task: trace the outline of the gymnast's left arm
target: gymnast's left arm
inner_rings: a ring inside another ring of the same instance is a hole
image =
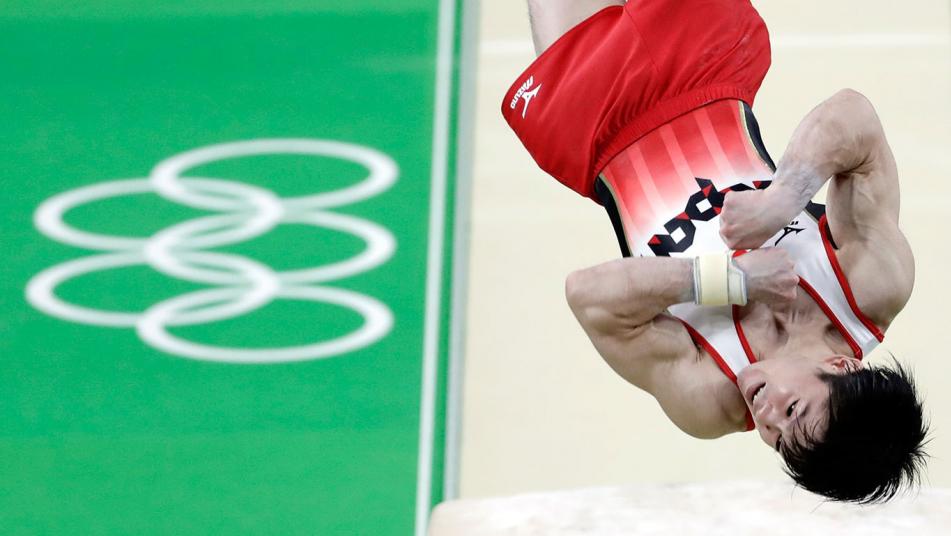
[[[865,96],[853,90],[846,89],[838,92],[811,111],[797,127],[779,164],[770,187],[758,192],[734,192],[726,196],[721,214],[721,235],[731,248],[756,248],[796,217],[823,185],[831,179],[825,208],[829,225],[839,250],[839,258],[849,263],[847,274],[861,308],[881,326],[890,323],[910,297],[914,282],[914,259],[907,240],[899,228],[900,191],[897,166],[879,118],[873,106]]]
[[[814,108],[800,123],[794,132],[778,165],[771,184],[766,190],[727,193],[720,219],[720,232],[729,247],[736,249],[758,247],[792,220],[796,218],[822,186],[831,179],[830,190],[848,183],[853,198],[834,203],[830,201],[829,212],[837,212],[846,228],[836,234],[875,234],[868,226],[881,226],[890,220],[897,224],[899,201],[897,170],[879,119],[871,103],[860,93],[848,89],[840,91]]]

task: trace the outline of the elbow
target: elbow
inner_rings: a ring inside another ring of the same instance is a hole
[[[884,140],[884,131],[879,117],[871,101],[863,94],[853,89],[847,88],[837,92],[830,100],[838,111],[833,117],[837,117],[836,126],[841,132],[847,132],[857,146],[856,150],[864,154],[870,152],[881,145]]]
[[[565,278],[565,296],[570,309],[575,318],[588,333],[610,331],[616,324],[616,314],[603,301],[603,296],[598,293],[597,285],[592,279],[592,273],[588,270],[574,271]]]
[[[867,126],[871,130],[876,131],[880,130],[880,122],[878,116],[872,103],[865,95],[858,91],[850,88],[846,88],[837,92],[832,99],[846,110],[850,119],[853,124]]]
[[[850,88],[843,88],[837,92],[834,96],[834,98],[846,101],[863,102],[870,104],[870,102],[865,95],[858,91],[854,89]]]
[[[585,269],[570,273],[565,280],[565,297],[570,309],[577,320],[584,326],[595,325],[604,313],[603,304],[599,303],[597,298],[593,293],[590,276]]]
[[[581,304],[583,291],[582,290],[583,285],[582,281],[584,276],[580,271],[576,271],[569,273],[565,280],[565,295],[567,303],[573,311],[577,311]]]
[[[854,89],[849,88],[845,88],[838,91],[831,99],[835,101],[841,105],[846,106],[855,113],[859,113],[863,115],[874,114],[875,112],[874,107],[869,99],[862,93]]]

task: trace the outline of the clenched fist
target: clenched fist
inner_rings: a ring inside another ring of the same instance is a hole
[[[765,190],[735,191],[726,194],[720,216],[720,234],[729,249],[754,249],[760,246],[797,216],[802,209],[798,204],[793,195],[785,195],[775,183]]]
[[[775,305],[785,305],[796,299],[799,278],[795,270],[795,264],[787,251],[780,248],[765,248],[752,251],[735,259],[736,265],[746,274],[747,290],[749,300]]]

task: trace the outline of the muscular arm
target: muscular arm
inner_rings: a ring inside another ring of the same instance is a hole
[[[914,262],[911,250],[899,227],[900,193],[897,167],[880,121],[871,103],[861,94],[852,90],[843,90],[821,104],[804,119],[794,134],[776,172],[777,194],[789,194],[804,206],[826,181],[831,180],[827,198],[827,217],[832,234],[840,247],[839,257],[845,267],[859,306],[881,327],[886,327],[909,300],[914,282]]]
[[[638,257],[619,259],[569,274],[566,283],[566,293],[570,307],[588,334],[600,349],[610,344],[622,343],[639,336],[652,327],[670,305],[693,301],[695,297],[693,269],[693,259],[662,257]],[[751,252],[736,260],[736,264],[745,274],[749,301],[775,304],[781,304],[795,299],[798,280],[793,263],[787,252],[781,249],[764,249]]]
[[[743,429],[742,423],[727,414],[720,403],[724,389],[735,389],[717,369],[712,360],[701,360],[700,352],[681,323],[664,312],[669,305],[693,300],[692,260],[686,259],[649,257],[620,259],[572,273],[566,280],[566,293],[570,307],[596,348],[612,369],[629,382],[653,395],[667,415],[681,430],[697,438],[714,438]]]
[[[637,332],[671,305],[694,300],[692,259],[660,257],[618,259],[570,274],[566,281],[566,294],[572,310],[587,331],[621,334]]]
[[[772,185],[765,191],[751,193],[745,192],[727,195],[721,217],[721,233],[730,247],[737,248],[757,247],[799,213],[826,182],[831,180],[827,200],[827,217],[832,234],[840,248],[838,255],[846,271],[860,308],[881,327],[887,326],[910,298],[914,280],[914,263],[910,248],[898,225],[900,201],[897,167],[879,119],[871,103],[855,90],[842,90],[813,109],[797,127],[777,168]]]
[[[839,92],[816,107],[805,117],[795,131],[777,168],[773,186],[775,195],[790,196],[799,207],[804,207],[818,191],[825,182],[831,179],[834,187],[848,186],[853,197],[841,200],[848,206],[830,207],[841,212],[839,233],[844,240],[863,238],[878,231],[880,226],[897,226],[900,202],[897,168],[879,119],[871,103],[860,93],[847,89]]]

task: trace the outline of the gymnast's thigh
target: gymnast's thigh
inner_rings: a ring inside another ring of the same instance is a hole
[[[610,6],[621,6],[625,5],[625,0],[528,0],[530,21],[532,28],[532,34],[536,55],[539,55],[570,29],[599,11]]]

